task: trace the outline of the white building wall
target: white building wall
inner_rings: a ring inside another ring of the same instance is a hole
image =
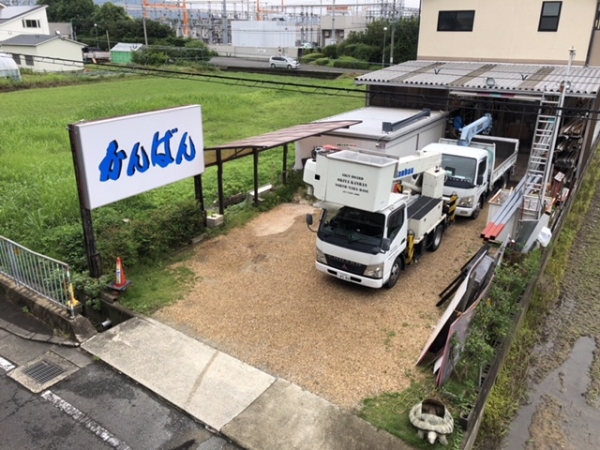
[[[46,35],[50,34],[50,31],[46,14],[45,8],[26,15],[17,19],[9,21],[0,25],[0,41],[16,36],[24,34],[39,34]],[[40,28],[26,28],[22,25],[24,20],[38,20],[40,23]]]
[[[295,47],[297,38],[297,31],[295,23],[287,21],[231,21],[232,33],[232,45],[235,47],[253,47],[282,48]]]
[[[562,7],[557,31],[538,31],[543,2],[539,0],[504,0],[500,2],[487,0],[423,0],[419,38],[418,60],[463,60],[523,63],[564,64],[568,61],[569,49],[573,46],[577,52],[574,64],[583,65],[586,58],[597,7],[597,0],[562,1]],[[475,10],[473,31],[437,31],[439,10],[444,11],[458,11]]]
[[[77,71],[83,69],[82,49],[82,45],[65,39],[56,39],[36,47],[32,46],[16,46],[2,45],[3,52],[24,55],[30,55],[34,57],[33,66],[27,64],[25,56],[21,56],[21,64],[18,66],[22,69],[29,69],[38,72],[48,72]],[[60,58],[76,62],[70,63],[58,61],[53,61],[49,58]],[[34,58],[42,56],[47,59]]]

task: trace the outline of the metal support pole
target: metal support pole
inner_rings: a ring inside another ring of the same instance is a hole
[[[103,274],[101,256],[97,248],[94,234],[93,223],[91,214],[91,210],[85,207],[84,195],[82,183],[82,176],[80,169],[82,166],[79,157],[79,142],[77,138],[77,129],[73,124],[69,124],[69,132],[71,148],[74,164],[75,175],[78,191],[82,222],[84,241],[89,272],[91,277],[98,278]]]
[[[396,11],[394,11],[393,21],[391,33],[391,39],[390,58],[390,68],[393,64],[394,42],[394,38],[396,25],[396,17],[395,15]]]
[[[221,151],[216,149],[217,163],[218,187],[219,212],[222,215],[224,215],[224,197],[223,174],[223,165]]]
[[[203,218],[203,223],[205,227],[207,226],[205,205],[203,195],[202,178],[202,174],[194,176],[194,182],[195,198],[199,206],[201,214]]]
[[[258,207],[259,201],[259,191],[258,168],[258,148],[255,147],[253,150],[254,175],[254,205]]]
[[[284,185],[287,184],[287,163],[288,149],[288,145],[286,142],[283,147],[283,165],[282,180]]]
[[[385,27],[383,28],[384,32],[384,36],[382,48],[382,59],[381,66],[382,70],[384,68],[385,60],[385,47],[386,39],[387,27]]]

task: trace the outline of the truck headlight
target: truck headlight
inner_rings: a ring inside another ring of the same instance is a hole
[[[469,197],[464,197],[459,199],[458,204],[458,206],[465,207],[472,207],[474,198],[473,196],[467,196]]]
[[[326,264],[327,264],[327,260],[324,253],[319,249],[317,247],[316,252],[316,260],[321,263]]]
[[[364,276],[368,276],[367,277],[380,279],[383,275],[383,263],[379,263],[381,264],[372,265],[368,265],[365,270],[364,272]]]

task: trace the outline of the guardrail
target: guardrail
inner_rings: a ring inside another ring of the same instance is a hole
[[[69,310],[74,318],[74,298],[69,266],[65,263],[35,252],[0,235],[0,272],[13,280],[19,285],[24,286],[51,301]]]

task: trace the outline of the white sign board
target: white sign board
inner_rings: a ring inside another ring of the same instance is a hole
[[[349,206],[359,209],[374,212],[386,207],[389,201],[397,161],[381,156],[369,155],[347,150],[338,152],[327,155],[328,161],[328,168],[325,200],[331,202]]]
[[[189,106],[74,124],[74,145],[79,166],[80,187],[85,208],[92,209],[118,201],[204,172],[203,137],[201,108],[198,104]]]

